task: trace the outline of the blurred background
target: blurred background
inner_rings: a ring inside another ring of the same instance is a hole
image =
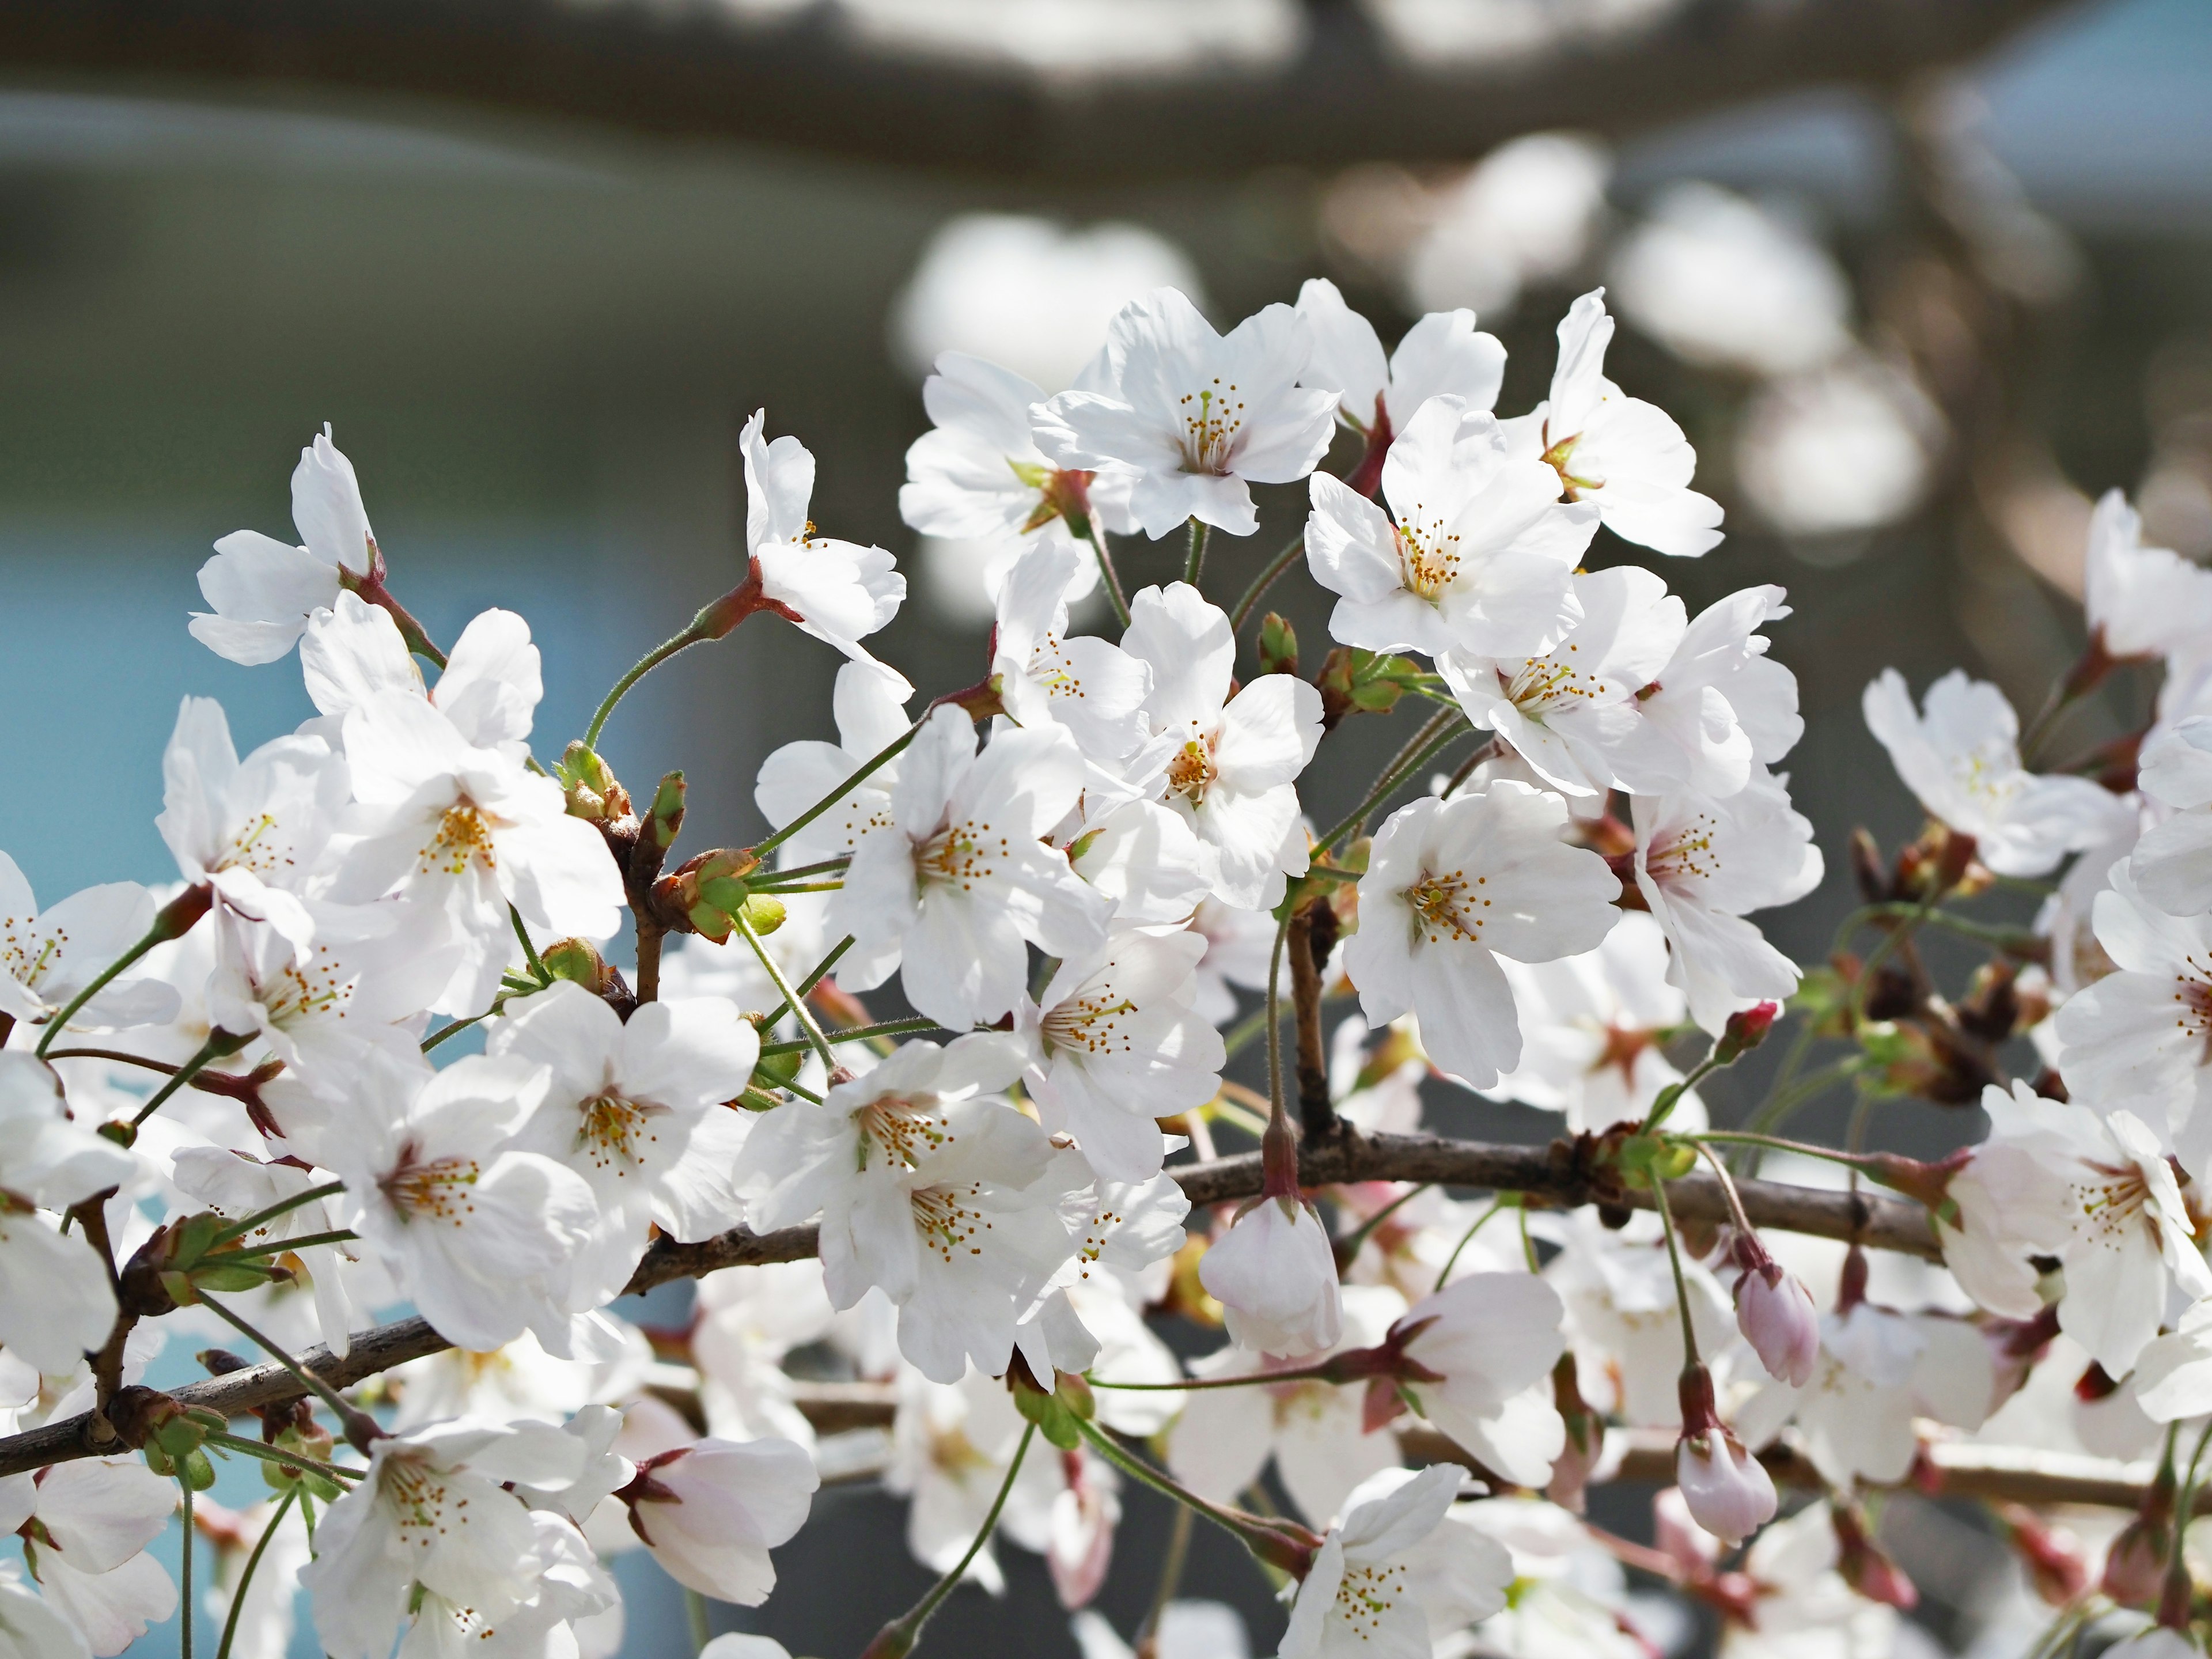
[[[122,5],[0,3],[0,605],[13,714],[0,728],[0,840],[46,901],[97,879],[163,879],[158,757],[181,695],[222,697],[244,749],[309,714],[295,669],[231,667],[184,632],[210,543],[240,526],[290,537],[286,483],[299,448],[325,421],[356,465],[395,588],[440,638],[492,603],[526,616],[546,657],[538,749],[556,753],[618,672],[739,574],[738,426],[757,407],[817,456],[817,522],[898,555],[911,598],[874,646],[928,695],[976,678],[988,628],[973,548],[918,543],[896,508],[927,362],[947,347],[995,357],[1054,390],[1069,381],[1124,300],[1165,281],[1188,289],[1221,326],[1327,274],[1390,340],[1424,310],[1469,305],[1511,350],[1502,414],[1541,396],[1565,304],[1601,282],[1623,324],[1610,374],[1682,421],[1729,536],[1701,562],[1653,561],[1695,609],[1747,582],[1785,583],[1797,614],[1770,632],[1802,682],[1808,727],[1791,784],[1828,853],[1829,884],[1767,930],[1811,960],[1848,902],[1844,840],[1861,821],[1892,846],[1918,818],[1858,720],[1859,690],[1888,663],[1920,686],[1953,664],[1995,679],[2030,711],[2078,645],[2081,536],[2096,493],[2128,489],[2156,544],[2212,554],[2212,7],[2186,0],[524,0]],[[761,624],[662,670],[623,707],[605,749],[633,787],[684,766],[698,848],[753,836],[751,776],[769,747],[829,729],[833,654],[789,630]],[[848,1653],[927,1583],[900,1543],[902,1504],[862,1485],[826,1492],[769,1607],[742,1620],[803,1653]],[[956,1597],[930,1639],[975,1655],[1075,1651],[1041,1568],[1010,1549],[1008,1600]],[[1134,1495],[1103,1610],[1126,1631],[1144,1608],[1164,1517]],[[674,1592],[629,1557],[630,1655],[689,1652]],[[1279,1625],[1258,1577],[1201,1536],[1190,1583],[1244,1607],[1263,1652]],[[1214,549],[1212,574],[1232,594],[1301,521],[1303,491],[1266,498],[1260,536]],[[1324,822],[1353,800],[1382,726],[1317,762],[1307,799]],[[1971,1644],[1971,1562],[1952,1601],[1916,1559],[1935,1631]],[[2128,728],[2142,686],[2118,688],[2072,729],[2082,750]],[[1273,596],[1320,658],[1327,607],[1297,580]],[[1132,588],[1179,568],[1178,541],[1122,552]],[[1455,1121],[1534,1139],[1551,1120],[1501,1107]],[[1956,1126],[1899,1121],[1899,1145],[1956,1139]],[[1632,556],[1602,535],[1593,563]]]

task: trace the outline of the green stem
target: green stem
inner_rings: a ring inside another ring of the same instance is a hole
[[[684,1591],[687,1622],[695,1655],[704,1649],[711,1639],[711,1622],[706,1598],[698,1591],[685,1585]]]
[[[1346,1261],[1352,1261],[1375,1231],[1397,1210],[1435,1184],[1425,1182],[1413,1186],[1366,1220],[1338,1243],[1339,1259]]]
[[[732,917],[736,927],[746,939],[770,979],[793,1012],[807,1040],[831,1071],[837,1066],[826,1036],[804,1002],[803,995],[794,991],[742,908]]]
[[[511,902],[508,908],[514,930],[523,948],[526,961],[539,988],[550,986],[553,977],[546,969],[528,934],[526,926],[517,909]]]
[[[1209,526],[1194,516],[1188,522],[1188,550],[1182,580],[1194,587],[1200,585],[1209,537]]]
[[[182,936],[208,908],[208,890],[204,886],[186,890],[161,908],[146,933],[100,973],[48,1022],[33,1051],[44,1058],[53,1042],[69,1023],[99,992],[156,945]],[[175,917],[182,910],[193,910],[192,920],[179,928]]]
[[[1451,1272],[1464,1250],[1485,1224],[1503,1209],[1515,1204],[1515,1196],[1501,1195],[1467,1229],[1453,1249],[1437,1277],[1432,1292],[1441,1291],[1449,1281]]]
[[[833,1044],[920,1033],[941,1029],[937,1023],[924,1017],[850,1027],[825,1032],[826,1040]],[[763,1044],[759,1052],[762,1058],[805,1051],[813,1046],[809,1040],[795,1040]]]
[[[1269,1037],[1267,1054],[1271,1127],[1285,1120],[1285,1106],[1281,1073],[1280,1046],[1282,1011],[1279,998],[1279,973],[1290,922],[1286,917],[1279,926],[1271,956],[1265,1003],[1266,1029]]]
[[[850,855],[847,854],[805,866],[777,870],[769,874],[747,877],[746,886],[754,894],[769,894],[780,890],[781,884],[801,880],[817,876],[842,873],[850,865]]]
[[[870,1645],[869,1653],[902,1654],[911,1650],[930,1618],[964,1577],[970,1565],[993,1534],[1036,1431],[1035,1423],[1026,1424],[1003,1482],[974,1540],[958,1562],[943,1576],[908,1612],[884,1626]]]
[[[362,1480],[367,1471],[325,1463],[260,1442],[212,1430],[204,1435],[205,1443],[276,1464],[322,1476],[335,1482]]]
[[[1240,634],[1250,615],[1267,592],[1304,550],[1304,533],[1302,530],[1269,562],[1246,589],[1231,615],[1231,635]]]
[[[331,1410],[357,1449],[365,1449],[361,1433],[371,1437],[382,1432],[367,1413],[343,1399],[333,1389],[300,1364],[289,1352],[230,1310],[204,1292],[198,1292],[198,1301],[263,1349]]]
[[[1357,833],[1370,814],[1468,724],[1463,712],[1455,706],[1432,715],[1399,752],[1366,798],[1316,845],[1311,854],[1316,860],[1330,851],[1348,835]]]
[[[586,748],[596,750],[603,727],[617,704],[631,688],[655,666],[694,643],[702,642],[712,636],[702,630],[697,617],[682,631],[646,653],[611,688],[594,714],[586,731],[583,742]]]
[[[341,1229],[286,1239],[226,1255],[224,1261],[237,1261],[292,1251],[295,1251],[322,1245],[341,1243],[356,1240],[360,1236],[351,1230]]]
[[[1654,1178],[1651,1182],[1655,1207],[1662,1223],[1677,1296],[1684,1341],[1686,1370],[1700,1363],[1686,1277],[1663,1179]]]
[[[194,1598],[193,1570],[195,1550],[193,1510],[193,1491],[190,1480],[179,1472],[179,1481],[182,1495],[183,1533],[180,1557],[180,1659],[192,1659],[197,1609]]]
[[[810,808],[780,828],[752,849],[756,855],[763,859],[769,852],[845,799],[860,784],[903,751],[921,728],[920,720],[852,773],[839,785]]]
[[[1139,1632],[1140,1646],[1148,1642],[1156,1647],[1159,1623],[1180,1583],[1193,1529],[1194,1511],[1187,1506],[1176,1505],[1153,1600]]]
[[[234,1239],[243,1237],[269,1222],[312,1202],[343,1193],[346,1189],[343,1181],[333,1181],[303,1191],[257,1212],[222,1230],[214,1242],[217,1247]]]
[[[1252,1541],[1247,1528],[1255,1520],[1204,1498],[1165,1474],[1130,1454],[1089,1419],[1075,1419],[1075,1426],[1085,1439],[1109,1462],[1134,1480],[1208,1519],[1251,1548]]]
[[[287,1488],[248,1558],[237,1583],[231,1590],[230,1603],[215,1659],[229,1659],[247,1591],[264,1553],[300,1490],[295,1485]]]
[[[1323,1363],[1307,1366],[1265,1373],[1244,1374],[1228,1377],[1190,1378],[1172,1382],[1113,1382],[1086,1376],[1085,1380],[1091,1387],[1129,1391],[1174,1392],[1206,1390],[1310,1380],[1333,1381],[1329,1366]]]
[[[802,1000],[812,991],[855,943],[854,938],[848,934],[836,945],[797,988],[799,997]],[[761,1018],[762,1029],[771,1029],[793,1005],[787,996],[783,1001]]]
[[[1103,588],[1120,626],[1126,630],[1132,622],[1132,615],[1113,560],[1103,521],[1094,509],[1087,516],[1087,528],[1102,575]]]
[[[1871,1157],[1784,1138],[1743,1131],[1703,1130],[1684,1133],[1680,1138],[1695,1142],[1712,1141],[1725,1144],[1747,1145],[1770,1150],[1790,1152],[1838,1164],[1856,1172],[1874,1174],[1867,1166],[1876,1161]]]
[[[212,1034],[186,1062],[167,1078],[131,1120],[133,1128],[143,1123],[164,1103],[215,1060],[237,1053],[249,1039],[242,1039],[218,1030]]]
[[[454,1021],[427,1037],[420,1045],[421,1051],[426,1054],[455,1035],[501,1012],[507,998],[501,995],[484,1013]]]

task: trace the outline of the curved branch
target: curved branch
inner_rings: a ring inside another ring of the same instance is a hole
[[[1810,86],[1887,86],[1976,56],[2062,0],[1685,0],[1647,23],[1462,65],[1413,65],[1379,37],[1362,7],[1334,0],[1304,5],[1304,41],[1285,61],[1239,69],[1205,61],[1139,74],[1043,73],[980,46],[972,55],[862,38],[829,3],[802,8],[787,20],[746,16],[724,5],[523,0],[0,0],[0,58],[16,76],[88,76],[168,94],[215,92],[264,103],[289,91],[400,95],[460,113],[491,112],[595,125],[634,135],[755,141],[814,154],[1036,183],[1058,190],[1237,175],[1264,167],[1334,167],[1362,161],[1465,160],[1521,133],[1557,126],[1626,134]]]
[[[1559,1208],[1594,1202],[1590,1170],[1577,1162],[1575,1143],[1561,1140],[1547,1146],[1516,1146],[1422,1135],[1361,1134],[1347,1130],[1327,1145],[1301,1151],[1301,1178],[1309,1188],[1380,1179],[1522,1193]],[[1941,1259],[1934,1232],[1922,1207],[1895,1198],[1800,1188],[1753,1180],[1737,1183],[1743,1206],[1753,1224]],[[728,1267],[800,1260],[817,1254],[817,1229],[808,1224],[761,1235],[741,1227],[689,1245],[662,1237],[647,1252],[627,1287],[627,1294]],[[418,1316],[378,1328],[356,1337],[343,1357],[319,1346],[299,1357],[302,1363],[336,1389],[452,1346]],[[178,1402],[234,1416],[301,1395],[300,1383],[281,1365],[270,1363],[185,1385],[172,1391]],[[88,1413],[0,1440],[0,1477],[116,1449],[112,1438],[92,1439],[94,1419]],[[1252,1152],[1171,1170],[1194,1206],[1236,1201],[1258,1195],[1262,1186],[1261,1154]],[[1719,1223],[1730,1219],[1726,1194],[1712,1176],[1692,1176],[1669,1184],[1670,1201],[1680,1218]],[[1625,1202],[1649,1208],[1649,1194],[1628,1193]]]

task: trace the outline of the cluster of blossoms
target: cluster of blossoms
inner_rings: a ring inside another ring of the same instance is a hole
[[[0,1574],[0,1631],[35,1659],[117,1655],[179,1601],[149,1547],[181,1504],[242,1659],[284,1650],[296,1584],[331,1659],[460,1650],[594,1659],[621,1640],[611,1553],[640,1547],[697,1595],[759,1604],[819,1485],[877,1460],[939,1586],[869,1650],[896,1659],[956,1583],[1001,1584],[994,1533],[1042,1555],[1069,1609],[1097,1595],[1133,1482],[1234,1532],[1285,1586],[1285,1655],[1644,1652],[1664,1635],[1622,1562],[1716,1610],[1731,1654],[1885,1651],[1914,1586],[1877,1542],[1863,1499],[1983,1437],[2166,1460],[2095,1583],[2045,1529],[2010,1528],[2069,1616],[2155,1608],[2146,1644],[2195,1640],[2177,1425],[2212,1414],[2212,1290],[2191,1204],[2211,1150],[2212,574],[2139,543],[2124,502],[2100,507],[2089,550],[2091,646],[2029,738],[2030,752],[2115,667],[2156,658],[2167,672],[2151,731],[2068,772],[2031,773],[2002,695],[1953,675],[1917,708],[1893,672],[1868,689],[1865,716],[1931,819],[1893,864],[1855,844],[1864,904],[1832,961],[1804,973],[1749,918],[1808,894],[1824,867],[1779,766],[1802,734],[1795,681],[1761,631],[1790,615],[1780,587],[1748,587],[1692,615],[1636,551],[1694,558],[1721,537],[1681,429],[1607,379],[1603,295],[1574,303],[1545,402],[1499,419],[1504,349],[1463,311],[1425,317],[1390,353],[1330,284],[1218,333],[1171,289],[1129,305],[1073,389],[1055,396],[975,358],[940,359],[901,505],[919,532],[997,539],[989,657],[976,684],[927,704],[866,646],[905,595],[890,554],[817,534],[806,449],[747,424],[744,578],[623,679],[550,767],[532,754],[541,665],[521,617],[487,611],[443,653],[395,597],[349,462],[321,435],[292,478],[298,546],[244,531],[216,544],[192,633],[236,663],[298,661],[317,718],[240,757],[219,706],[187,698],[165,758],[161,830],[178,882],[94,887],[46,908],[1,856],[0,1483],[29,1575]],[[838,649],[835,730],[770,755],[754,796],[769,834],[678,860],[684,775],[633,797],[599,747],[622,695],[660,661],[763,612]],[[1823,1189],[1783,1118],[1840,1081],[1987,1110],[1989,1139],[1942,1165],[1852,1151],[1826,1155],[1913,1200],[1868,1255],[1869,1201]],[[1456,1142],[1420,1134],[1425,1100],[1458,1090],[1559,1114],[1563,1138],[1489,1202],[1447,1192]],[[1404,707],[1428,715],[1334,825],[1309,817],[1300,779],[1330,733]],[[1307,483],[1310,516],[1229,611],[1207,594],[1209,544],[1258,529],[1252,486]],[[1755,1123],[1712,1130],[1694,1085],[1754,1048],[1787,1006],[1800,1039]],[[1587,1524],[1583,1494],[1652,1450],[1672,1461],[1651,1547]],[[1298,557],[1335,600],[1326,662],[1302,678],[1295,635],[1260,601]],[[274,1363],[221,1384],[149,1385],[173,1332],[242,1342]],[[874,1451],[816,1428],[808,1373],[878,1387]],[[707,1270],[687,1328],[647,1334],[614,1310],[624,1293]],[[1112,538],[1187,534],[1183,580],[1125,593]],[[1954,908],[2074,858],[2033,931]],[[1990,948],[1968,993],[1942,996],[1914,941],[1938,927]],[[1223,1652],[1220,1619],[1167,1587],[1148,1644]],[[271,1496],[240,1510],[200,1495],[241,1460],[259,1462]],[[1822,1489],[1785,1520],[1763,1451]],[[1811,1189],[1749,1183],[1762,1153],[1799,1158]],[[1226,1338],[1186,1364],[1162,1335],[1173,1322]],[[1267,1049],[1265,1094],[1223,1075],[1254,1040]],[[1119,640],[1072,631],[1079,605],[1114,613]],[[2013,1038],[2044,1064],[2032,1085],[2001,1070]],[[860,999],[893,982],[908,1015],[879,1018]],[[1086,1612],[1088,1651],[1126,1650]]]

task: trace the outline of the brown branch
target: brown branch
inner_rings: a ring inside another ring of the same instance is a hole
[[[789,21],[736,17],[722,5],[514,0],[0,0],[0,57],[18,78],[95,77],[100,87],[170,94],[215,92],[256,102],[300,93],[393,95],[453,115],[489,112],[594,125],[629,134],[759,142],[813,154],[1033,182],[1060,190],[1243,174],[1262,167],[1333,167],[1368,160],[1465,160],[1522,132],[1565,126],[1620,136],[1812,86],[1894,87],[1918,72],[1965,62],[2059,5],[2057,0],[1691,0],[1638,27],[1565,37],[1556,48],[1459,68],[1411,65],[1345,0],[1308,5],[1305,43],[1288,62],[1241,70],[1195,63],[1188,73],[1049,77],[1011,63],[868,42],[840,27],[834,6],[807,7]]]
[[[1301,1152],[1301,1179],[1310,1187],[1386,1179],[1522,1193],[1565,1208],[1591,1202],[1591,1171],[1578,1162],[1572,1142],[1532,1147],[1456,1140],[1425,1135],[1360,1134],[1348,1129],[1326,1144]],[[1747,1180],[1736,1183],[1743,1206],[1754,1224],[1941,1259],[1925,1211],[1903,1200]],[[695,1244],[659,1237],[648,1249],[627,1286],[627,1294],[728,1267],[800,1260],[817,1254],[817,1229],[807,1224],[760,1236],[741,1227]],[[358,1335],[343,1358],[318,1346],[298,1359],[335,1388],[342,1388],[451,1345],[419,1316]],[[179,1388],[172,1392],[178,1402],[233,1416],[301,1396],[301,1385],[283,1366],[270,1363]],[[0,1477],[111,1450],[112,1442],[93,1443],[94,1418],[88,1413],[0,1440]],[[1261,1190],[1261,1153],[1253,1152],[1172,1170],[1194,1206],[1231,1202],[1255,1196]],[[1693,1175],[1669,1185],[1674,1213],[1686,1219],[1725,1222],[1730,1218],[1725,1194],[1712,1176]],[[1650,1207],[1649,1194],[1629,1192],[1622,1201]]]
[[[1334,1135],[1339,1125],[1331,1096],[1322,1017],[1322,982],[1315,957],[1312,933],[1316,907],[1328,902],[1325,897],[1299,911],[1289,922],[1285,949],[1291,970],[1292,1004],[1296,1018],[1296,1084],[1302,1128],[1305,1139],[1316,1146]]]

